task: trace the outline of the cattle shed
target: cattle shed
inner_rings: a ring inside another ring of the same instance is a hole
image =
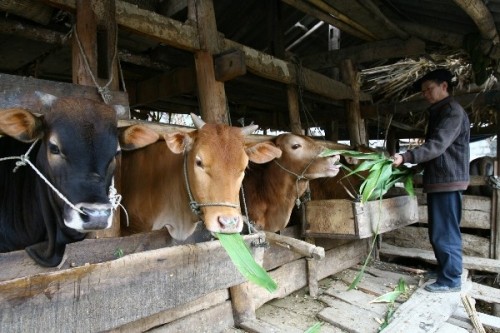
[[[22,107],[43,114],[38,93],[91,98],[116,107],[120,128],[140,123],[160,133],[193,130],[176,121],[180,115],[198,114],[206,122],[240,127],[257,124],[259,131],[249,141],[261,142],[281,132],[309,135],[327,147],[354,149],[377,141],[377,148],[393,154],[425,137],[426,102],[410,85],[430,69],[447,68],[455,75],[454,95],[467,112],[471,121],[471,137],[475,140],[498,136],[500,30],[500,1],[464,0],[246,0],[0,0],[0,109]],[[415,176],[416,194],[414,198],[396,190],[382,201],[363,205],[348,199],[312,200],[291,215],[289,226],[278,233],[260,232],[243,235],[254,257],[280,286],[273,294],[245,280],[221,246],[201,226],[185,241],[171,240],[166,229],[124,236],[120,229],[126,222],[124,213],[115,215],[112,229],[91,233],[84,240],[67,245],[62,264],[52,268],[38,266],[23,250],[0,254],[0,332],[9,332],[255,332],[289,331],[256,318],[257,309],[304,288],[312,298],[320,297],[320,281],[353,267],[359,269],[367,258],[435,263],[427,236],[426,196],[420,189],[421,179]],[[497,275],[500,271],[500,196],[497,178],[500,169],[494,158],[490,170],[471,177],[471,188],[486,187],[490,195],[465,194],[462,226],[464,267],[485,286],[473,285],[473,296],[490,307],[493,320],[488,328],[500,330],[496,317],[500,313]],[[422,325],[404,323],[404,309],[387,330],[415,332],[445,332],[435,320],[433,330],[422,330]],[[369,332],[363,329],[333,324],[339,332]],[[332,286],[326,296],[337,297],[330,305],[346,297]],[[318,320],[336,316],[333,304]],[[128,176],[117,165],[115,182]],[[441,301],[423,298],[436,305]]]

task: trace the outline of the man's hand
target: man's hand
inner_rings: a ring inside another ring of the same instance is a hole
[[[396,167],[400,166],[403,163],[403,159],[402,155],[398,154],[394,154],[392,157],[393,161],[393,166]]]

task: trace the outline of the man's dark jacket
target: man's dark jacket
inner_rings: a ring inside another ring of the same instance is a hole
[[[468,188],[469,180],[469,155],[470,123],[467,115],[463,108],[450,96],[434,104],[428,109],[429,113],[429,119],[427,132],[425,143],[418,147],[403,154],[403,162],[418,164],[424,166],[423,187],[425,193],[435,192],[462,191]]]

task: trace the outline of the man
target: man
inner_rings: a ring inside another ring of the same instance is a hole
[[[427,194],[429,236],[438,264],[436,282],[426,285],[425,289],[430,292],[451,292],[460,291],[461,287],[462,259],[462,245],[460,227],[462,208],[462,192],[468,187],[469,179],[469,149],[470,123],[467,115],[463,108],[450,96],[452,75],[447,69],[438,69],[428,73],[414,83],[413,87],[421,92],[426,100],[430,103],[428,127],[424,144],[403,154],[395,154],[393,165],[397,167],[403,163],[421,164],[424,168],[423,183],[423,189]]]

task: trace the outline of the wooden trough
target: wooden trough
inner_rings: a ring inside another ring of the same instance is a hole
[[[337,238],[342,239],[362,239],[370,237],[376,234],[387,232],[414,223],[418,221],[418,209],[417,198],[414,196],[399,196],[390,198],[362,203],[343,199],[323,200],[313,200],[306,203],[305,214],[305,218],[303,228],[305,236],[312,237]]]

